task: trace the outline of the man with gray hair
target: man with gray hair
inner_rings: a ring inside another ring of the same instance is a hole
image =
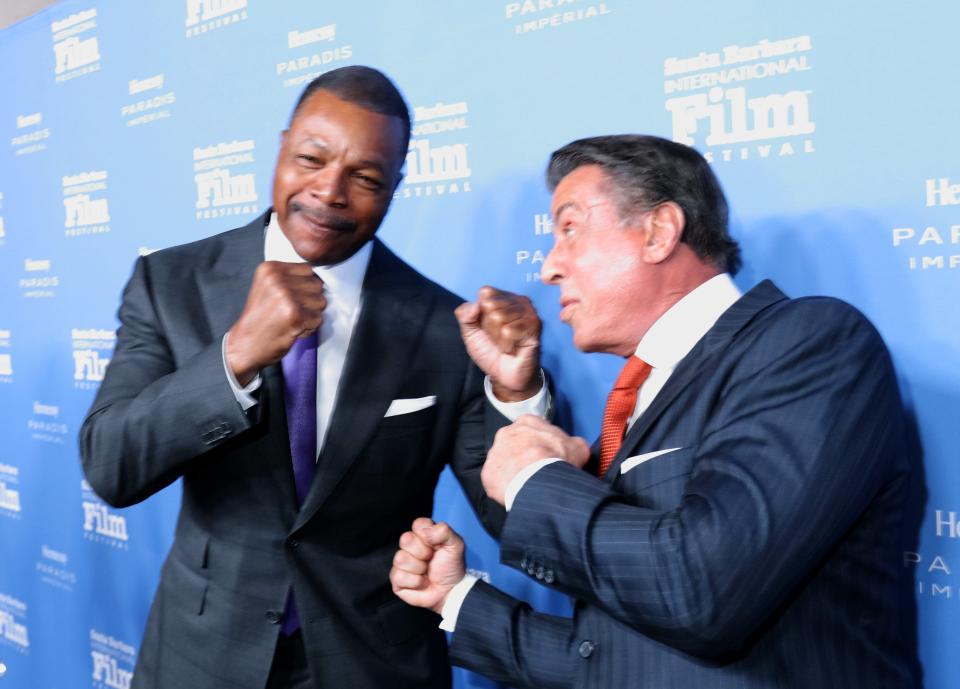
[[[499,432],[481,473],[486,493],[509,511],[501,537],[501,560],[576,600],[572,619],[543,615],[463,572],[463,542],[447,525],[420,518],[401,538],[391,574],[394,590],[406,602],[442,613],[444,627],[453,632],[452,661],[512,686],[546,688],[870,689],[915,687],[902,608],[910,585],[898,558],[910,465],[905,418],[889,353],[877,332],[855,308],[830,297],[789,299],[768,280],[742,294],[731,278],[740,263],[738,246],[727,233],[727,202],[706,160],[686,146],[651,136],[609,136],[575,141],[554,153],[549,168],[555,243],[541,270],[545,282],[560,288],[561,320],[570,325],[579,350],[616,354],[627,361],[607,401],[599,440],[593,447],[539,418],[525,416]]]

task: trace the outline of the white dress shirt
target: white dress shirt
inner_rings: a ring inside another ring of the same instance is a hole
[[[316,395],[318,456],[327,432],[350,340],[362,306],[362,283],[371,258],[372,242],[367,242],[351,257],[338,264],[326,266],[315,266],[313,270],[323,281],[327,304],[319,334],[319,343],[317,351],[317,386]],[[488,380],[484,382],[488,399],[498,411],[512,421],[527,412],[545,417],[550,403],[549,394],[545,385],[533,398],[518,402],[503,402],[494,397]],[[273,213],[265,233],[264,248],[265,260],[299,263],[306,262],[296,252],[279,225],[276,213]],[[244,411],[258,403],[253,394],[260,386],[262,381],[259,374],[246,386],[240,386],[227,363],[225,354],[228,332],[222,342],[224,368],[234,394]]]
[[[651,404],[680,362],[713,326],[723,313],[743,295],[726,272],[708,280],[682,298],[662,315],[648,330],[638,345],[634,355],[651,365],[652,369],[648,377],[639,389],[636,405],[628,421],[628,429]],[[464,579],[451,590],[443,607],[441,629],[454,632],[456,618],[463,601],[477,578],[467,574]],[[527,466],[512,478],[505,490],[505,506],[508,511],[525,483],[542,467],[563,459],[559,458],[547,458]]]

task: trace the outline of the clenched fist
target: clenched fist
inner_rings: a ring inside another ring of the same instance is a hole
[[[463,539],[445,523],[435,523],[428,518],[419,518],[412,523],[412,530],[403,534],[399,542],[400,548],[395,555],[390,573],[390,580],[395,594],[409,605],[430,609],[440,614],[450,590],[463,579],[465,574]]]
[[[461,304],[455,311],[467,352],[482,371],[490,377],[494,393],[501,401],[510,402],[528,399],[538,392],[541,386],[539,356],[541,321],[528,297],[485,286],[479,290],[477,301]]]
[[[226,350],[226,360],[240,385],[248,384],[262,368],[279,361],[292,347],[296,339],[307,336],[318,329],[323,321],[323,312],[326,306],[323,281],[314,273],[310,264],[267,261],[260,264],[256,270],[243,311],[230,330]]]
[[[499,430],[481,472],[481,479],[487,495],[501,505],[505,503],[506,486],[526,466],[547,458],[559,458],[579,468],[586,464],[590,456],[589,444],[582,438],[568,435],[563,430],[536,416],[526,414],[519,417],[516,422]]]

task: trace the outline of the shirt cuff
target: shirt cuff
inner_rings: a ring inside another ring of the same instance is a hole
[[[542,371],[540,372],[541,388],[534,396],[525,400],[514,402],[506,402],[499,400],[494,394],[489,375],[484,377],[484,389],[488,400],[496,410],[512,422],[516,421],[519,417],[525,414],[532,414],[548,420],[549,417],[552,399]]]
[[[454,632],[458,615],[466,596],[472,588],[478,579],[475,575],[465,574],[463,579],[451,589],[448,594],[441,612],[442,619],[439,628],[448,632]]]
[[[262,380],[258,372],[253,380],[245,386],[240,385],[227,363],[226,352],[227,339],[229,335],[229,330],[224,336],[222,340],[222,359],[225,373],[236,400],[244,411],[246,411],[256,405],[259,401],[251,394],[260,388]]]
[[[538,471],[543,467],[552,463],[565,460],[558,458],[545,458],[526,466],[512,478],[505,488],[505,509],[509,512],[516,497],[519,492],[528,480]]]

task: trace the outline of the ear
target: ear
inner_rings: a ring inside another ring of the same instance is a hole
[[[644,225],[645,234],[644,251],[644,262],[654,264],[663,262],[673,254],[680,242],[685,225],[685,218],[682,209],[674,201],[668,201],[658,205],[648,213]]]

